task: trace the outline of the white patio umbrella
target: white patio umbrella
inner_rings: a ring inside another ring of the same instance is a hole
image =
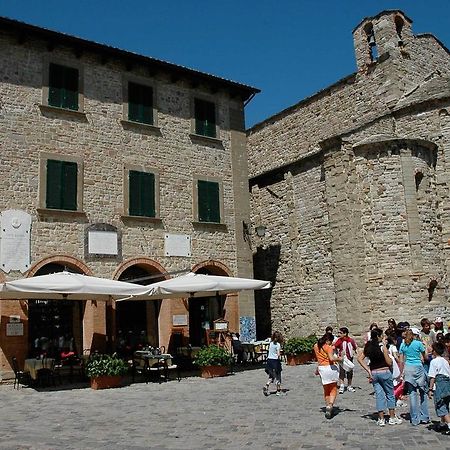
[[[0,284],[0,299],[20,299],[89,300],[106,300],[122,298],[141,294],[148,289],[146,286],[74,273],[63,271],[62,272],[10,281]]]
[[[188,274],[155,283],[147,286],[147,291],[140,295],[118,300],[142,300],[171,298],[190,297],[208,297],[247,290],[267,289],[271,287],[271,283],[269,281],[244,278],[188,273]]]

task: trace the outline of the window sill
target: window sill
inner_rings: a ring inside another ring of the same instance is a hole
[[[39,107],[42,112],[52,112],[57,113],[63,115],[69,115],[69,116],[85,118],[86,120],[86,114],[84,111],[61,108],[43,104],[40,104]]]
[[[46,216],[60,216],[81,217],[86,217],[86,213],[84,211],[64,210],[59,209],[43,208],[37,208],[36,210],[39,215]]]
[[[222,223],[208,222],[206,222],[192,221],[194,228],[199,229],[199,228],[206,229],[211,229],[227,231],[227,227],[226,224]]]
[[[145,222],[158,224],[162,223],[162,219],[158,217],[135,216],[133,216],[135,215],[121,215],[121,218],[123,222],[129,222],[133,221],[140,222]]]
[[[191,140],[196,141],[198,141],[208,143],[218,144],[222,145],[222,140],[218,138],[195,134],[196,133],[190,133],[190,136]]]
[[[124,129],[128,129],[145,132],[150,132],[154,134],[161,135],[161,131],[160,127],[150,124],[149,124],[127,120],[119,120],[122,125]]]

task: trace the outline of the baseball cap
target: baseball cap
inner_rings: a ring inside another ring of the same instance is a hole
[[[403,330],[409,328],[410,324],[408,322],[404,321],[405,322],[400,322],[397,324],[397,328],[401,330]]]
[[[443,323],[443,319],[439,316],[437,318],[436,316],[435,323]]]
[[[420,335],[421,333],[419,329],[415,327],[411,327],[410,329],[414,335]]]

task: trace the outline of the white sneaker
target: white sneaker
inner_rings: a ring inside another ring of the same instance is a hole
[[[355,392],[355,388],[352,386],[348,386],[347,389],[348,392]]]
[[[343,385],[341,385],[339,389],[339,394],[343,394],[345,390],[345,386]]]
[[[390,417],[388,422],[390,426],[391,425],[397,425],[402,423],[402,419],[396,416],[392,417]]]
[[[381,427],[384,427],[386,423],[385,424],[385,420],[384,418],[382,419],[379,418],[377,421],[377,425]]]

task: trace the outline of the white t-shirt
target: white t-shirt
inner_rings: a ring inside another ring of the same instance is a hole
[[[450,377],[450,366],[448,361],[444,358],[440,356],[437,357],[432,359],[430,363],[429,371],[428,375],[430,378],[434,378],[439,374],[445,375],[449,377]]]
[[[270,359],[279,359],[278,354],[278,353],[281,349],[281,347],[280,343],[278,343],[270,342],[269,347],[268,355],[267,358]]]

